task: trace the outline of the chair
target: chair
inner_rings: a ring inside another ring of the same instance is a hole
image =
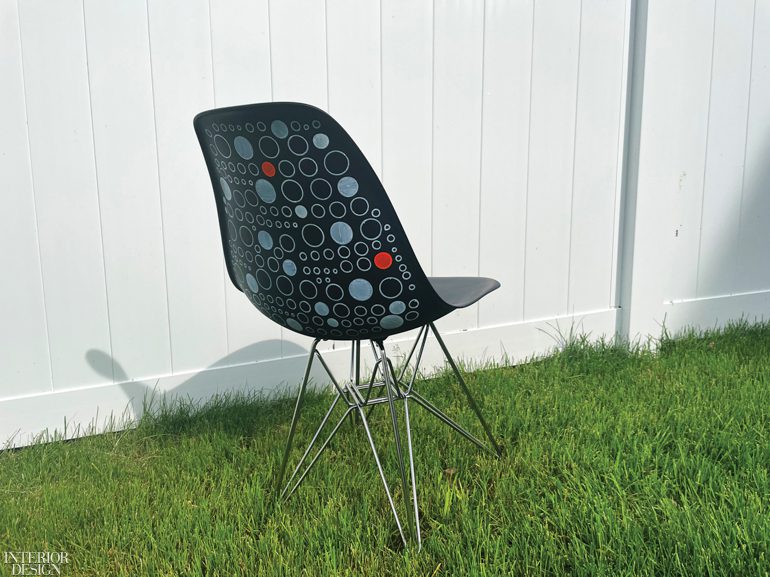
[[[403,495],[412,502],[405,511],[420,548],[421,540],[408,401],[412,400],[474,444],[498,456],[501,450],[433,322],[458,308],[469,306],[500,286],[494,279],[470,277],[427,277],[420,266],[386,192],[368,161],[344,129],[324,111],[304,103],[259,103],[198,113],[193,122],[213,185],[227,270],[232,282],[258,310],[284,328],[314,338],[297,399],[282,462],[276,478],[277,489],[281,489],[313,361],[318,358],[336,390],[336,397],[280,495],[291,497],[349,415],[359,415],[404,546],[408,543],[366,419],[372,407],[386,403],[389,407]],[[413,387],[429,332],[435,337],[490,442],[488,446],[451,419]],[[335,379],[317,348],[320,340],[351,340],[351,381],[342,383]],[[419,333],[398,376],[383,343],[390,336],[414,329]],[[306,466],[306,461],[339,402],[347,408]],[[368,379],[361,379],[361,341],[370,341],[374,356],[374,369]],[[409,465],[407,473],[396,405],[403,402]],[[407,379],[406,370],[414,358],[414,367]]]

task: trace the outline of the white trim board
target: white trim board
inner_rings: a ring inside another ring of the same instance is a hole
[[[203,402],[217,394],[258,391],[268,394],[286,388],[291,395],[302,378],[307,355],[299,354],[286,358],[207,368],[200,371],[164,376],[148,381],[134,381],[38,394],[2,400],[0,404],[4,417],[0,425],[0,447],[21,447],[39,440],[68,439],[127,427],[141,415],[145,397],[155,394],[157,399],[191,398]],[[591,338],[612,337],[615,331],[616,308],[571,315],[469,330],[442,333],[447,346],[458,361],[464,360],[474,364],[489,361],[504,361],[511,364],[545,353],[562,343],[562,339],[573,330],[577,334],[588,334]],[[339,379],[347,378],[350,349],[346,342],[338,342],[342,347],[324,352],[324,358]],[[432,335],[425,350],[422,364],[427,374],[443,364],[441,352]],[[391,355],[407,354],[410,341],[392,339],[387,343]],[[312,375],[319,384],[326,384],[321,368],[316,361]]]

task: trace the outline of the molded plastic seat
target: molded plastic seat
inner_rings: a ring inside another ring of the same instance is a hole
[[[454,308],[463,308],[475,303],[483,297],[501,286],[499,282],[494,279],[482,277],[428,277],[428,280],[435,291],[438,295],[445,303]]]

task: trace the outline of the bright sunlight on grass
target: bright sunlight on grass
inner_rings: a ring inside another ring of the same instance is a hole
[[[474,372],[467,380],[507,452],[501,460],[486,456],[415,406],[413,410],[424,546],[422,553],[402,552],[392,518],[361,428],[346,425],[296,495],[287,504],[271,506],[270,480],[280,458],[294,400],[220,399],[203,407],[177,406],[143,420],[136,429],[68,442],[46,444],[0,454],[0,550],[68,551],[71,561],[63,575],[322,575],[766,575],[770,568],[770,325],[739,326],[718,333],[662,340],[657,352],[605,344],[573,343],[554,356],[512,368],[495,368]],[[449,375],[420,383],[426,395],[470,427],[476,425]],[[298,434],[300,445],[307,442],[331,398],[317,393],[308,402]],[[384,405],[376,409],[371,422],[383,454],[389,437],[389,416]],[[392,458],[389,467],[392,489],[401,497]]]

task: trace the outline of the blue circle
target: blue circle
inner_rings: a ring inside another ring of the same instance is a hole
[[[322,316],[326,316],[329,314],[330,310],[327,304],[326,304],[322,302],[318,302],[316,303],[315,304],[314,309],[316,313]]]
[[[380,320],[380,326],[384,329],[388,330],[395,329],[400,327],[404,324],[404,320],[400,316],[396,315],[387,315]]]
[[[350,282],[348,289],[348,291],[352,298],[362,302],[370,299],[373,294],[373,288],[370,282],[364,279],[358,278]]]
[[[232,193],[230,188],[228,184],[224,178],[220,178],[220,185],[222,189],[224,196],[229,202],[232,198]]]
[[[253,156],[254,153],[253,148],[249,140],[242,136],[237,136],[234,140],[234,146],[236,151],[239,156],[245,160],[250,160]]]
[[[353,238],[353,232],[351,227],[346,223],[342,221],[338,221],[333,224],[330,229],[330,237],[336,242],[341,245],[345,245],[351,242]]]
[[[328,136],[322,133],[318,133],[313,136],[313,144],[319,149],[323,149],[327,148],[329,144],[329,140]]]
[[[269,203],[273,203],[276,198],[276,193],[275,189],[272,184],[268,181],[263,179],[258,179],[255,186],[257,194],[264,202]]]
[[[283,262],[283,269],[286,274],[290,276],[296,275],[297,269],[296,265],[293,260],[288,259]]]
[[[389,309],[390,313],[395,314],[393,315],[402,314],[406,309],[406,304],[402,301],[394,301],[389,305]]]
[[[300,324],[299,322],[292,318],[290,318],[285,321],[288,327],[298,332],[303,330],[303,328]]]
[[[335,319],[334,318],[330,318],[328,319],[327,320],[327,324],[331,327],[335,328],[339,326],[339,322]]]
[[[271,130],[273,134],[277,137],[282,139],[287,137],[289,132],[287,125],[283,121],[279,120],[274,120],[271,124]]]
[[[341,178],[338,182],[337,186],[339,193],[345,197],[352,197],[358,192],[359,188],[358,182],[355,178],[348,176]]]
[[[307,214],[307,209],[303,206],[299,205],[295,207],[295,212],[298,217],[302,218],[306,218],[308,213]]]
[[[273,246],[273,240],[271,235],[266,231],[262,230],[257,234],[258,241],[260,245],[263,248],[267,250],[271,250]]]
[[[258,285],[256,279],[251,273],[247,273],[246,277],[246,281],[248,286],[251,291],[255,293],[258,292]]]

